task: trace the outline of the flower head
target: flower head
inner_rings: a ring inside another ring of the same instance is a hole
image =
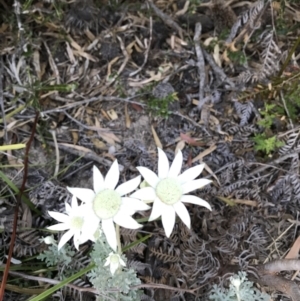
[[[53,235],[49,235],[49,236],[41,238],[40,241],[45,243],[46,244],[51,245],[51,244],[55,245],[56,243],[55,239],[54,239]]]
[[[158,175],[157,175],[146,167],[137,167],[137,168],[144,178],[150,187],[146,187],[134,192],[131,196],[145,201],[150,200],[154,200],[153,208],[149,219],[150,221],[162,216],[162,222],[167,237],[169,237],[175,224],[175,213],[179,214],[178,215],[188,228],[190,228],[190,217],[184,203],[190,203],[206,207],[211,210],[210,205],[204,200],[198,197],[191,195],[185,195],[185,194],[209,184],[212,181],[205,179],[199,179],[195,180],[200,174],[204,168],[204,164],[198,165],[190,168],[181,174],[179,175],[182,166],[183,158],[180,149],[175,157],[171,166],[169,168],[169,162],[165,153],[158,147]]]
[[[110,270],[112,274],[113,275],[120,266],[126,266],[125,262],[122,259],[119,254],[116,254],[114,253],[112,251],[106,259],[106,261],[104,265],[105,266],[111,265],[110,266]]]
[[[104,180],[101,173],[97,167],[93,166],[93,185],[94,190],[83,188],[68,188],[68,190],[86,204],[90,206],[91,211],[90,218],[94,225],[98,225],[100,220],[102,225],[102,229],[111,248],[115,251],[117,247],[116,231],[115,228],[114,223],[126,228],[135,229],[142,227],[131,216],[136,212],[142,210],[148,210],[150,207],[144,203],[137,199],[126,197],[125,195],[135,190],[138,186],[141,180],[140,176],[130,180],[116,187],[119,180],[119,169],[117,161],[114,161]],[[93,230],[97,230],[94,227]]]
[[[61,238],[57,249],[61,249],[66,242],[70,240],[72,236],[74,236],[73,241],[74,239],[74,244],[77,250],[78,250],[80,244],[84,243],[88,240],[94,240],[90,228],[92,225],[88,217],[89,208],[85,205],[78,206],[77,200],[75,196],[73,196],[71,206],[67,203],[65,203],[66,209],[67,214],[63,214],[58,212],[48,211],[49,215],[61,223],[51,226],[47,228],[51,230],[61,231],[68,230]]]

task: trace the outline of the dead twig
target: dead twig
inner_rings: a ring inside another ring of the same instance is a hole
[[[204,56],[206,60],[209,64],[213,70],[215,74],[220,80],[221,82],[225,82],[229,84],[231,87],[235,87],[235,85],[233,81],[227,77],[227,76],[222,69],[216,63],[213,58],[210,54],[206,52],[206,50],[202,48],[202,51]]]
[[[205,71],[205,64],[203,55],[202,50],[200,44],[200,38],[202,30],[202,26],[200,22],[197,22],[195,28],[194,41],[195,45],[195,49],[197,57],[197,61],[196,65],[198,69],[199,77],[199,95],[198,97],[199,101],[197,106],[199,110],[201,109],[204,104],[204,88],[206,76]]]
[[[5,288],[9,271],[12,255],[16,238],[17,226],[18,219],[19,213],[19,208],[21,205],[21,200],[24,193],[28,173],[29,153],[30,148],[33,141],[39,116],[40,115],[37,111],[31,132],[31,134],[28,143],[26,144],[26,148],[24,158],[24,170],[22,184],[17,197],[17,203],[15,207],[14,213],[13,228],[7,261],[3,275],[1,284],[0,293],[0,300],[2,301],[4,298],[5,292]]]
[[[102,157],[103,156],[98,156],[96,153],[91,150],[85,151],[81,151],[80,149],[72,147],[73,145],[70,144],[70,145],[63,143],[58,143],[58,148],[74,155],[80,157],[82,157],[88,160],[92,160],[107,167],[110,167],[111,165],[111,161]],[[55,143],[50,141],[46,143],[48,144],[55,147]],[[124,167],[123,165],[119,164],[120,171],[123,171]]]
[[[4,140],[6,144],[8,139],[7,132],[7,125],[5,115],[4,105],[3,90],[3,81],[2,83],[3,75],[3,58],[1,55],[0,62],[0,105],[1,111],[3,118],[2,117],[4,128]]]
[[[182,40],[183,40],[183,29],[174,21],[167,15],[160,10],[151,0],[148,0],[147,2],[153,10],[158,17],[167,25],[176,31],[179,35]]]
[[[145,55],[143,63],[137,70],[129,74],[129,77],[131,77],[139,73],[144,67],[148,60],[149,52],[151,47],[152,41],[153,27],[153,23],[152,16],[150,16],[149,21],[149,39],[146,51],[145,50]],[[148,4],[147,6],[150,4],[146,3]]]
[[[276,273],[283,271],[287,271],[300,270],[300,260],[296,259],[278,259],[280,260],[275,260],[262,265],[257,267],[259,278],[259,282],[264,285],[266,285],[282,292],[290,296],[293,301],[297,301],[300,300],[300,290],[298,286],[294,281],[286,279],[280,276],[277,276]]]

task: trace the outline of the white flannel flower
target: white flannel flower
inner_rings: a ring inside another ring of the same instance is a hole
[[[247,279],[246,276],[247,275],[243,272],[239,272],[239,275],[234,275],[230,277],[230,287],[235,291],[237,299],[239,301],[241,300],[241,292],[240,287],[243,282]]]
[[[124,196],[132,192],[138,187],[141,180],[140,176],[130,180],[116,187],[119,180],[119,169],[117,160],[115,160],[104,179],[99,169],[95,166],[93,168],[93,186],[94,190],[83,188],[67,188],[71,193],[82,201],[90,206],[93,212],[90,217],[94,224],[98,225],[100,220],[102,225],[102,229],[111,248],[116,252],[117,245],[116,232],[114,222],[119,225],[125,228],[134,229],[140,228],[142,225],[138,224],[131,216],[137,211],[150,209],[150,207],[140,200]],[[93,234],[97,228],[93,227]]]
[[[200,174],[204,168],[204,164],[198,165],[190,168],[181,174],[179,175],[182,165],[183,159],[181,151],[179,150],[170,168],[169,166],[169,162],[165,153],[158,147],[158,176],[152,171],[145,167],[137,167],[137,168],[144,178],[150,187],[141,188],[130,196],[136,198],[146,201],[154,201],[153,208],[149,220],[150,221],[162,216],[162,223],[167,237],[169,237],[175,224],[176,212],[186,226],[189,228],[191,222],[189,214],[183,203],[190,203],[206,207],[211,211],[211,206],[204,200],[198,197],[191,195],[185,195],[185,194],[209,184],[211,181],[207,179],[199,179],[195,180]]]
[[[53,244],[54,246],[56,243],[56,242],[53,236],[54,235],[49,235],[51,236],[44,237],[40,239],[40,241],[45,243],[49,245]]]
[[[120,266],[126,266],[125,262],[123,260],[120,256],[121,255],[117,254],[114,253],[112,251],[106,259],[106,261],[104,265],[105,266],[111,265],[110,266],[110,270],[112,274],[113,275]]]
[[[52,211],[48,211],[49,215],[61,223],[48,227],[48,229],[57,231],[61,231],[68,230],[61,238],[57,249],[61,249],[66,243],[68,241],[74,236],[74,244],[77,250],[79,249],[79,245],[89,240],[94,240],[94,239],[90,230],[90,227],[93,226],[90,222],[89,216],[89,210],[88,206],[84,205],[78,206],[77,200],[75,196],[73,196],[71,206],[67,203],[65,203],[66,209],[66,214],[61,213]]]

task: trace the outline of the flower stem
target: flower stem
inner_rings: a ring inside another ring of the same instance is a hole
[[[123,254],[122,253],[121,243],[120,238],[120,227],[117,223],[116,226],[116,233],[117,243],[117,247],[119,255]]]

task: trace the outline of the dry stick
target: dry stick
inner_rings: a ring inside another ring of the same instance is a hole
[[[7,134],[7,127],[5,115],[4,106],[3,89],[3,84],[2,80],[3,76],[3,56],[1,56],[0,63],[0,104],[2,115],[3,119],[2,117],[4,128],[4,140],[6,143],[8,139]]]
[[[294,128],[293,122],[291,118],[290,113],[287,107],[286,103],[282,90],[280,90],[280,96],[284,106],[286,112],[292,129],[293,128]]]
[[[46,42],[44,40],[44,43],[43,43],[46,49],[48,56],[48,58],[49,64],[53,72],[56,79],[56,84],[60,85],[58,84],[62,83],[60,82],[60,78],[59,71],[56,64],[55,65],[55,60],[54,60],[51,52]]]
[[[157,16],[167,25],[174,29],[176,31],[177,31],[181,39],[183,40],[183,31],[181,27],[166,14],[161,11],[151,0],[148,0],[147,2],[154,11]]]
[[[260,278],[256,280],[261,284],[282,292],[287,295],[293,300],[291,301],[299,301],[300,299],[300,291],[298,285],[293,281],[280,276],[272,275],[260,275],[259,274]]]
[[[222,82],[224,82],[228,83],[231,87],[235,87],[235,85],[233,81],[229,79],[222,69],[218,66],[211,55],[207,53],[205,49],[202,48],[202,51],[204,56],[206,60],[212,68],[215,74],[219,77]]]
[[[111,161],[102,157],[103,156],[99,156],[94,152],[92,151],[88,152],[82,151],[79,149],[73,148],[72,145],[68,146],[67,144],[58,143],[58,148],[74,155],[80,157],[82,157],[88,160],[92,160],[101,164],[105,166],[110,167],[111,165]],[[55,145],[53,142],[49,141],[46,143],[48,144],[55,147]],[[120,170],[124,170],[124,166],[120,164],[119,165]]]
[[[55,285],[61,283],[61,281],[47,278],[43,277],[34,276],[25,274],[20,272],[10,271],[9,274],[16,276],[21,277],[25,279],[36,281],[43,282]],[[102,296],[104,296],[110,300],[115,301],[115,299],[113,299],[98,291],[94,288],[80,287],[73,284],[67,284],[64,286],[69,287],[82,293],[84,292],[88,292]]]
[[[287,294],[291,297],[293,301],[300,301],[300,291],[296,283],[292,281],[276,275],[274,274],[283,271],[287,271],[300,270],[300,260],[296,259],[278,259],[280,260],[275,260],[262,265],[258,266],[258,272],[260,277],[259,281],[263,284],[281,291]]]
[[[131,77],[139,73],[144,67],[148,60],[149,53],[151,46],[152,42],[153,28],[153,23],[152,16],[150,16],[149,21],[150,25],[149,34],[150,35],[149,38],[148,46],[145,52],[145,55],[143,64],[135,71],[129,74],[129,77]],[[148,2],[147,5],[148,6],[149,6]]]
[[[192,119],[187,116],[184,115],[178,112],[171,112],[172,115],[175,115],[181,117],[183,119],[184,119],[188,121],[196,127],[200,128],[207,133],[210,137],[211,135],[208,131],[205,126],[200,124],[196,122]]]
[[[166,285],[162,284],[158,284],[152,283],[154,284],[142,284],[131,287],[131,289],[146,288],[158,288],[170,290],[179,292],[188,293],[195,295],[196,290],[200,289],[198,287],[194,289],[185,289],[174,287],[173,287]]]
[[[50,132],[52,135],[55,147],[56,160],[55,169],[53,177],[56,178],[57,178],[57,177],[59,170],[60,156],[57,140],[56,134],[55,130],[50,130]]]
[[[17,203],[15,207],[13,226],[13,233],[12,231],[10,246],[7,261],[3,275],[0,292],[0,301],[3,301],[5,291],[5,287],[7,280],[9,270],[15,241],[16,237],[17,224],[18,218],[19,208],[21,204],[21,200],[25,189],[25,185],[27,180],[28,168],[28,160],[30,147],[34,137],[39,116],[39,112],[36,112],[36,114],[31,133],[28,143],[26,144],[26,148],[24,158],[24,168],[23,179],[22,184],[17,197]]]
[[[149,284],[141,284],[134,286],[130,287],[131,289],[150,288],[158,288],[176,291],[188,293],[195,294],[195,291],[199,288],[191,289],[185,289],[173,287],[167,285],[161,284],[157,284],[155,283],[151,284],[147,283]],[[43,277],[34,276],[25,274],[20,272],[10,271],[9,273],[12,275],[21,277],[25,279],[43,282],[55,285],[60,283],[61,281],[56,280]],[[89,292],[107,297],[105,294],[101,294],[100,292],[93,288],[87,288],[81,287],[71,284],[66,284],[66,286],[74,289],[80,292]],[[106,291],[107,292],[119,292],[119,288],[113,288]]]
[[[293,52],[294,54],[297,48],[300,43],[300,36],[299,36],[292,48],[289,52],[289,53],[279,72],[277,76],[277,77],[281,77],[281,76],[283,73],[285,69],[289,63],[291,58],[292,58]]]
[[[272,161],[273,162],[268,163],[268,165],[257,168],[249,174],[244,177],[244,179],[247,179],[252,176],[256,174],[261,172],[270,167],[269,165],[271,164],[275,164],[274,165],[282,162],[291,157],[295,156],[295,155],[300,153],[300,148],[298,149],[296,149],[293,153],[289,154],[288,154],[277,159]]]
[[[120,43],[120,47],[125,58],[125,59],[117,72],[117,76],[118,74],[119,76],[124,69],[128,62],[130,58],[130,57],[127,51],[124,43],[122,39],[118,36],[117,35],[117,39],[118,39]],[[114,81],[116,78],[115,76]]]
[[[61,112],[65,113],[65,109],[66,110],[94,102],[97,101],[120,101],[135,104],[142,106],[146,106],[146,105],[139,102],[129,100],[135,98],[140,97],[140,95],[135,95],[135,96],[127,98],[123,98],[111,96],[106,96],[92,97],[92,98],[81,101],[75,102],[74,104],[74,100],[69,99],[71,100],[64,99],[64,101],[70,101],[70,103],[54,109],[43,111],[42,110],[41,114],[48,114],[52,113]],[[62,101],[63,98],[57,96],[51,95],[51,97],[49,98],[56,100],[58,97]]]
[[[202,26],[200,22],[197,22],[195,26],[195,32],[194,37],[195,49],[197,57],[197,61],[196,66],[198,67],[199,79],[200,77],[199,84],[199,101],[197,106],[199,110],[201,109],[205,102],[204,99],[204,88],[206,76],[205,69],[205,64],[203,55],[200,44],[200,38],[202,30]]]
[[[282,169],[275,167],[277,166],[272,166],[272,164],[276,164],[280,163],[285,160],[289,158],[299,154],[300,153],[300,149],[297,149],[292,153],[281,157],[266,164],[265,164],[258,162],[248,162],[244,161],[245,164],[248,165],[264,165],[261,167],[257,168],[249,174],[244,177],[244,179],[247,179],[252,176],[263,171],[268,168],[275,168],[286,172],[289,173],[289,172]],[[232,164],[230,163],[231,164],[227,164],[224,166],[215,171],[215,174],[219,173],[228,168],[228,165]],[[209,178],[212,176],[210,175],[206,176]]]
[[[30,275],[19,272],[14,271],[10,271],[9,274],[16,276],[21,277],[25,279],[41,282],[42,282],[54,285],[61,283],[61,281],[53,279],[43,277],[35,276]],[[97,293],[97,290],[93,288],[80,287],[72,284],[66,284],[66,286],[74,289],[80,292],[88,292]]]
[[[99,89],[94,90],[91,94],[91,95],[102,94],[106,90],[115,82],[122,72],[127,64],[130,58],[130,57],[127,51],[124,43],[122,39],[118,36],[116,36],[120,44],[120,47],[125,58],[122,64],[119,68],[115,76],[113,76],[111,80],[102,87]]]

